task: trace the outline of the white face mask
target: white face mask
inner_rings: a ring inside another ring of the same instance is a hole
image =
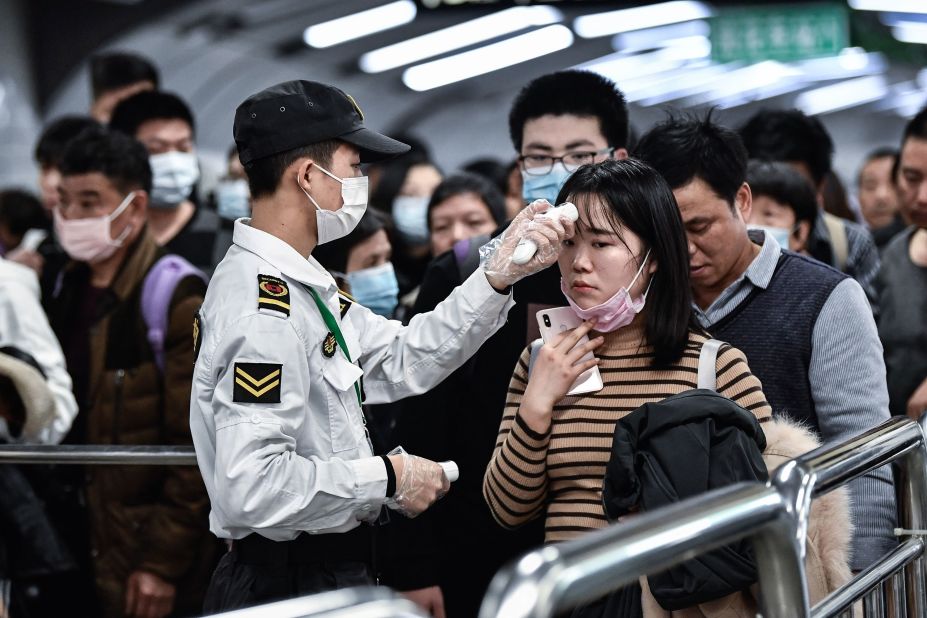
[[[127,195],[121,203],[111,214],[95,217],[69,220],[62,217],[59,208],[53,209],[54,226],[58,240],[65,251],[72,259],[83,262],[94,263],[107,259],[122,245],[125,239],[132,232],[132,226],[127,226],[116,240],[111,237],[111,222],[123,213],[136,195],[134,191]]]
[[[358,224],[366,211],[368,196],[368,177],[364,176],[341,179],[331,173],[320,166],[316,165],[318,169],[342,185],[342,192],[343,207],[335,211],[323,210],[315,200],[299,182],[297,175],[297,184],[316,208],[317,232],[317,241],[319,245],[344,237],[351,233]]]
[[[195,184],[199,178],[200,173],[196,156],[191,153],[175,151],[171,151],[149,156],[149,162],[152,172],[152,180],[151,203],[152,207],[169,208],[174,208],[189,197]]]
[[[780,248],[788,250],[790,247],[790,237],[793,231],[786,228],[753,224],[748,224],[747,226],[748,230],[760,230],[769,235],[780,245]]]

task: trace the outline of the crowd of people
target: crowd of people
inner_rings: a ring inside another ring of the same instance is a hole
[[[509,111],[510,158],[477,158],[455,171],[442,170],[419,138],[384,136],[367,128],[359,102],[332,85],[292,80],[255,93],[237,108],[225,173],[215,186],[204,186],[197,154],[195,111],[177,94],[163,91],[155,64],[132,53],[110,52],[91,59],[92,109],[48,122],[34,149],[39,189],[0,188],[0,441],[20,444],[195,445],[198,466],[0,466],[0,616],[193,616],[347,586],[380,583],[399,590],[435,616],[474,617],[494,573],[526,550],[578,537],[660,505],[740,480],[765,480],[776,466],[821,444],[847,439],[896,415],[919,419],[927,407],[927,107],[908,122],[902,134],[859,158],[858,213],[847,205],[832,166],[834,144],[822,122],[797,110],[760,109],[742,126],[728,126],[717,112],[670,115],[632,141],[628,107],[618,84],[591,72],[572,70],[544,75],[522,86]],[[893,471],[885,466],[816,502],[808,529],[806,566],[812,603],[818,601],[896,546]],[[673,609],[694,608],[703,616],[753,615],[757,604],[752,549],[729,546],[722,561],[735,571],[681,592],[656,575],[574,611],[573,616],[668,616]],[[578,327],[542,341],[539,312],[567,306]],[[601,377],[601,389],[575,393],[573,384],[592,370]],[[550,206],[574,203],[579,219],[556,216]],[[514,257],[526,238],[538,248],[528,261]],[[451,483],[438,461],[456,461],[460,478]],[[708,465],[705,444],[725,466]]]

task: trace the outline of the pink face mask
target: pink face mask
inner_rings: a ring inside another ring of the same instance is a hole
[[[632,288],[641,274],[648,259],[650,251],[648,251],[639,269],[629,285],[621,288],[611,298],[599,305],[586,309],[579,307],[569,295],[568,289],[561,277],[561,290],[575,314],[584,321],[594,318],[598,319],[594,330],[601,332],[612,332],[630,323],[643,308],[653,279],[644,293],[636,302],[632,301],[628,289]]]
[[[111,237],[111,222],[124,212],[137,193],[132,191],[111,214],[97,217],[78,219],[64,219],[60,213],[60,208],[53,208],[54,225],[58,240],[65,251],[73,260],[90,263],[94,263],[107,259],[122,245],[125,239],[131,232],[131,226],[127,226],[116,240]]]

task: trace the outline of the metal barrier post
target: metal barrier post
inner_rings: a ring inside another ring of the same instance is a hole
[[[762,588],[760,598],[763,617],[809,616],[810,610],[805,570],[806,536],[815,477],[798,462],[794,460],[781,465],[770,478],[770,483],[782,497],[785,508],[779,521],[762,532],[755,540],[758,573]]]
[[[0,463],[15,464],[109,465],[197,465],[193,446],[149,445],[24,445],[2,444],[0,448]]]
[[[899,523],[901,527],[910,530],[924,530],[927,526],[927,413],[918,420],[922,435],[921,444],[903,460],[900,467],[899,482],[900,494],[897,498],[901,517]],[[925,560],[923,556],[915,560],[905,568],[907,604],[909,614],[917,618],[927,618],[927,585],[925,585]]]
[[[221,613],[213,615],[212,618],[424,618],[428,615],[412,602],[385,588],[371,587],[348,588]]]
[[[547,618],[561,610],[594,600],[638,579],[641,575],[655,573],[714,548],[745,537],[780,521],[784,507],[780,496],[773,488],[755,483],[735,485],[633,518],[619,525],[588,533],[575,540],[532,551],[497,573],[482,604],[480,618]],[[802,615],[785,598],[779,612],[768,614],[766,618],[796,618]],[[768,552],[775,556],[790,551],[789,547],[773,543]],[[789,559],[780,557],[780,565],[790,564]]]

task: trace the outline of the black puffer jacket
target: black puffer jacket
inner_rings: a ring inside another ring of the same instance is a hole
[[[646,404],[618,422],[603,485],[603,500],[606,513],[612,520],[638,509],[649,511],[719,488],[743,481],[768,481],[768,472],[761,454],[766,449],[766,438],[755,415],[711,390],[690,390],[657,402]],[[702,555],[648,579],[652,594],[664,609],[677,610],[722,597],[747,588],[756,581],[756,568],[750,541],[743,540]]]

